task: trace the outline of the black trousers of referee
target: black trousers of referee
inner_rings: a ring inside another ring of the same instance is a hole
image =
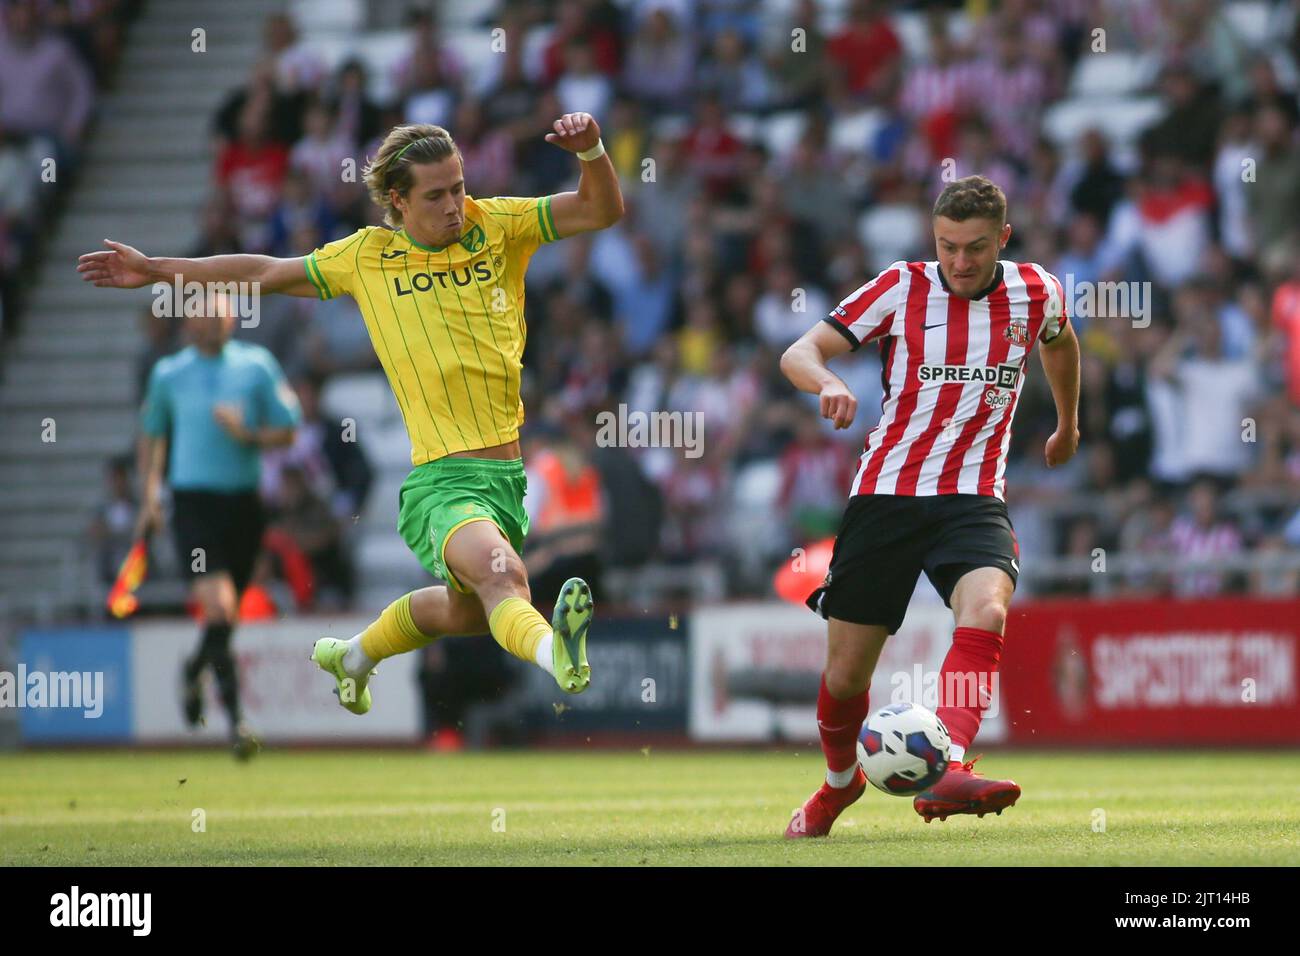
[[[204,574],[227,572],[233,581],[237,600],[247,587],[259,552],[266,523],[261,503],[256,491],[230,493],[204,490],[173,490],[173,534],[181,566],[191,579]],[[204,623],[196,653],[185,662],[183,676],[188,686],[198,680],[205,668],[211,667],[217,683],[220,700],[229,717],[233,731],[242,719],[237,665],[231,647],[234,621],[208,621]]]

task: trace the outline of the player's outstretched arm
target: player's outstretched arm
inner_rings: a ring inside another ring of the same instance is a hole
[[[1072,325],[1067,324],[1058,335],[1049,342],[1040,345],[1040,357],[1056,405],[1058,420],[1057,429],[1045,445],[1045,461],[1048,468],[1067,462],[1076,453],[1080,437],[1078,426],[1078,408],[1080,389],[1080,350]]]
[[[581,172],[577,191],[557,194],[551,199],[551,212],[558,239],[581,233],[607,228],[619,220],[624,212],[623,200],[617,174],[608,155],[602,152],[598,157],[581,161]],[[546,135],[545,140],[576,155],[593,149],[600,143],[600,129],[595,119],[587,112],[566,113],[554,122],[552,132]]]
[[[258,283],[259,291],[317,298],[319,294],[308,278],[303,258],[280,258],[251,254],[237,254],[198,258],[172,258],[148,257],[131,246],[105,239],[107,249],[80,255],[77,269],[85,280],[99,287],[120,288],[137,288],[159,282],[172,283],[176,282],[222,283],[231,282]]]
[[[847,339],[825,322],[820,322],[786,350],[780,361],[780,368],[790,382],[801,391],[820,395],[820,415],[834,422],[836,429],[848,428],[856,416],[857,399],[841,379],[829,370],[827,364],[829,360],[850,350],[851,346]]]

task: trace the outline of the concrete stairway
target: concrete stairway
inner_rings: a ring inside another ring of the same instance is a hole
[[[157,253],[182,254],[195,241],[198,215],[209,188],[213,158],[209,134],[212,115],[224,95],[244,82],[258,54],[264,17],[283,5],[256,0],[154,0],[130,28],[115,91],[102,97],[83,152],[80,177],[51,239],[15,339],[5,351],[0,391],[0,596],[0,614],[48,618],[93,601],[89,549],[84,533],[92,510],[102,497],[104,460],[132,449],[135,435],[135,363],[142,346],[137,316],[153,300],[148,288],[131,292],[97,289],[82,282],[75,270],[76,258],[108,237]],[[192,30],[206,30],[206,53],[192,51]],[[47,419],[54,420],[54,442],[41,440]]]

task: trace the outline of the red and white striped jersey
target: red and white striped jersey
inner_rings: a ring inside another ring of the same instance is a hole
[[[896,262],[843,300],[826,319],[849,340],[854,349],[873,340],[880,342],[884,391],[880,421],[869,434],[849,493],[910,495],[979,494],[1002,498],[1012,419],[1025,377],[1027,360],[1036,340],[1051,341],[1068,323],[1062,284],[1038,264],[999,261],[991,285],[972,300],[951,294],[936,262]]]

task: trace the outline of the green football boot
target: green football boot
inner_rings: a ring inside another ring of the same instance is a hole
[[[352,713],[360,715],[367,713],[371,707],[372,700],[368,685],[369,674],[360,678],[353,678],[344,670],[343,661],[348,645],[346,641],[332,638],[322,638],[316,641],[310,659],[337,680],[337,686],[334,691],[341,705]]]
[[[553,634],[552,651],[553,673],[560,688],[571,694],[582,693],[590,684],[591,671],[586,654],[586,641],[594,607],[590,589],[584,580],[574,577],[565,582],[556,603],[552,619]]]

